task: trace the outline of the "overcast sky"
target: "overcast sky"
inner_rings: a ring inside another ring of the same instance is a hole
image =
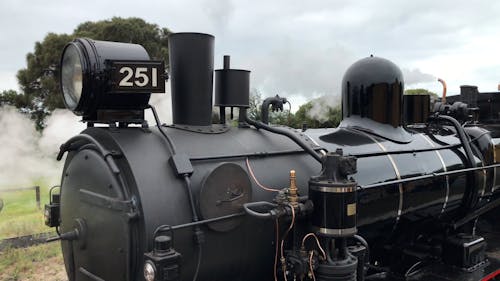
[[[480,91],[496,91],[500,80],[500,1],[443,1],[380,1],[316,1],[292,0],[266,1],[206,0],[110,1],[0,0],[0,90],[18,88],[15,76],[17,70],[26,67],[25,55],[32,52],[36,41],[41,41],[48,32],[71,33],[81,22],[108,19],[114,16],[125,17],[140,17],[148,22],[180,32],[193,31],[213,34],[216,39],[216,69],[222,65],[222,54],[232,55],[232,67],[251,70],[252,87],[259,89],[266,96],[277,94],[288,96],[297,106],[310,97],[339,94],[339,84],[347,67],[355,61],[371,54],[389,59],[403,69],[407,88],[424,87],[441,94],[441,86],[435,81],[439,76],[448,83],[449,93],[458,93],[460,84],[478,85]]]

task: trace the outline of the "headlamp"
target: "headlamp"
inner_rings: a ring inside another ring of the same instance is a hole
[[[143,119],[143,110],[147,107],[151,93],[165,93],[165,76],[164,63],[160,61],[152,61],[146,51],[141,45],[125,43],[100,41],[83,38],[78,38],[66,45],[61,59],[60,83],[64,102],[67,108],[77,115],[83,116],[83,121],[110,122],[117,121],[124,122],[128,120]]]
[[[155,281],[156,275],[156,270],[154,264],[150,261],[146,261],[144,265],[144,277],[146,281]]]
[[[62,58],[61,67],[61,86],[63,94],[64,101],[68,109],[72,110],[76,109],[80,101],[83,88],[83,73],[81,55],[78,49],[74,44],[70,44],[66,48]]]

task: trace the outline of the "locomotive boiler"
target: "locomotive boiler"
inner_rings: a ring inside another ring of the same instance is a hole
[[[57,159],[67,153],[59,191],[46,207],[46,223],[56,228],[61,242],[66,269],[70,280],[402,280],[479,280],[500,268],[500,262],[487,254],[486,238],[477,232],[478,216],[498,214],[499,196],[498,164],[493,137],[483,128],[470,126],[466,129],[451,115],[429,112],[429,96],[403,97],[404,79],[398,67],[388,60],[371,56],[358,61],[347,70],[342,83],[342,102],[343,120],[338,128],[298,130],[268,124],[248,118],[250,71],[231,68],[229,57],[224,57],[224,68],[213,71],[214,36],[197,33],[174,33],[169,38],[169,68],[167,76],[162,62],[151,60],[143,46],[79,38],[66,46],[61,60],[61,88],[66,106],[86,122],[88,128],[62,145]],[[167,77],[171,85],[173,124],[162,124],[149,102],[150,94],[163,92]],[[225,124],[226,108],[238,108],[238,125]],[[220,123],[212,123],[213,101],[220,110]],[[144,120],[145,111],[151,111],[157,122],[152,126]],[[484,223],[494,229],[494,219]]]

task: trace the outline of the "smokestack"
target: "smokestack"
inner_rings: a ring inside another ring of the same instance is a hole
[[[465,85],[461,85],[460,88],[461,98],[462,102],[466,103],[467,104],[471,107],[477,107],[478,94],[479,94],[477,86]]]
[[[211,126],[212,110],[213,73],[214,69],[213,65],[214,47],[214,36],[208,34],[196,33],[176,33],[169,35],[168,39],[169,49],[169,72],[171,88],[173,123],[177,124],[195,126]]]

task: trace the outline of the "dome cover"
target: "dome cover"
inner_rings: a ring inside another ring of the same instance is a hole
[[[342,85],[342,104],[343,120],[352,119],[351,122],[359,118],[356,117],[367,118],[382,124],[388,124],[394,127],[398,127],[402,125],[402,99],[404,87],[403,75],[399,67],[387,59],[371,56],[360,60],[353,64],[346,72],[343,78]]]

